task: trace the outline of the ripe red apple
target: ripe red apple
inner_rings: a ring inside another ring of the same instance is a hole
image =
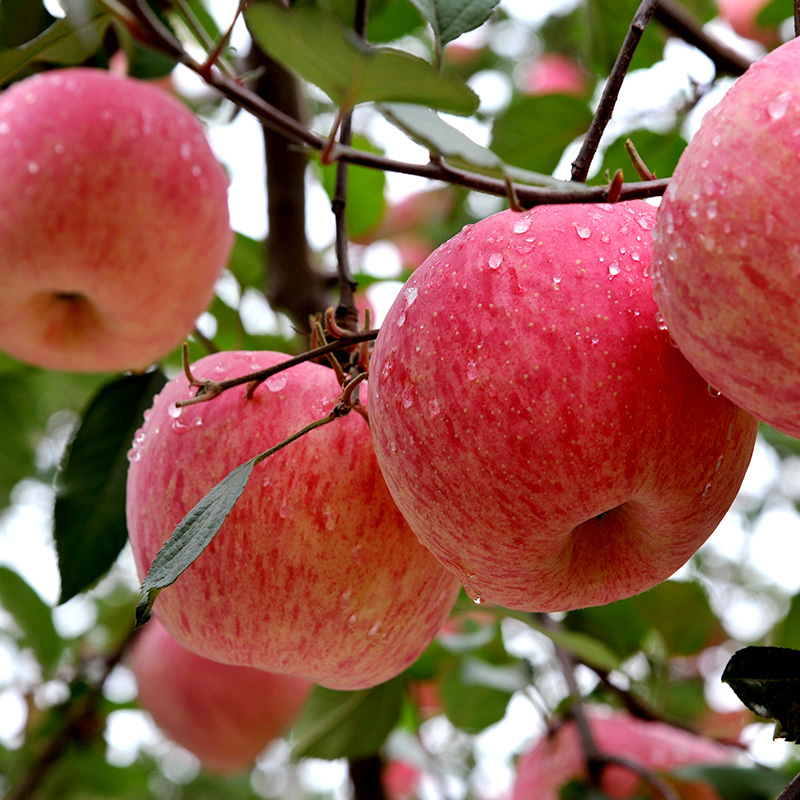
[[[4,278],[0,300],[0,348],[15,357],[46,368],[93,372],[144,368],[179,344],[212,298],[214,283],[225,265],[232,241],[227,204],[227,177],[214,156],[194,115],[173,96],[147,83],[95,69],[73,68],[44,73],[21,81],[0,93],[0,269]]]
[[[757,41],[767,45],[775,44],[778,39],[778,31],[772,28],[766,28],[758,25],[756,20],[759,13],[767,4],[769,0],[717,0],[719,9],[720,15],[739,36]]]
[[[715,764],[732,762],[732,755],[727,748],[710,740],[659,722],[646,722],[623,713],[588,707],[587,716],[596,745],[602,753],[625,758],[657,773],[663,771],[693,764]],[[516,781],[511,800],[558,800],[560,789],[573,780],[589,780],[585,756],[574,722],[567,721],[553,733],[542,738],[519,761]],[[601,781],[602,792],[615,800],[639,797],[646,786],[641,777],[621,766],[609,765],[603,770]],[[701,782],[676,785],[681,797],[694,799],[716,797],[711,788]]]
[[[154,610],[170,633],[181,643],[206,658],[305,677],[332,689],[358,689],[382,683],[408,667],[432,640],[453,607],[459,584],[417,541],[390,496],[381,477],[364,419],[354,413],[309,433],[255,467],[247,487],[214,540],[193,565],[157,597]],[[244,386],[229,390],[210,402],[175,409],[175,402],[193,396],[183,375],[176,376],[157,397],[131,452],[127,491],[128,527],[139,576],[143,578],[158,549],[180,521],[209,490],[239,464],[277,444],[332,409],[341,393],[332,369],[307,362],[268,379],[248,401]],[[196,378],[220,380],[272,366],[287,358],[284,353],[230,352],[210,355],[192,366]]]
[[[157,726],[173,741],[195,754],[206,768],[219,772],[237,771],[249,767],[268,743],[282,734],[300,712],[312,687],[311,683],[301,678],[277,674],[255,668],[226,665],[199,656],[177,643],[155,618],[140,633],[130,653],[129,664],[137,680],[140,704],[150,715]]]
[[[581,95],[586,93],[589,87],[589,81],[586,72],[571,58],[565,55],[557,53],[545,53],[523,68],[520,86],[522,93],[530,95],[538,95],[554,93],[573,95]]]
[[[723,395],[789,436],[800,437],[800,302],[800,227],[795,220],[800,171],[800,93],[788,78],[800,69],[800,40],[792,40],[755,63],[733,86],[720,103],[705,116],[700,129],[683,153],[662,203],[654,233],[653,269],[655,296],[675,342],[700,374]]]
[[[409,280],[389,312],[376,341],[370,369],[370,424],[380,465],[392,495],[417,536],[463,583],[470,596],[520,610],[557,611],[607,603],[646,590],[668,577],[692,555],[716,527],[737,493],[754,446],[757,420],[724,399],[715,397],[661,329],[648,272],[654,208],[639,201],[615,205],[540,206],[523,214],[507,210],[468,227],[433,253]]]

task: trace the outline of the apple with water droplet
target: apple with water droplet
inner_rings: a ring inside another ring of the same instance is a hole
[[[38,74],[13,85],[0,94],[0,266],[4,286],[0,298],[0,349],[24,361],[50,369],[96,372],[145,368],[177,346],[212,299],[214,283],[224,267],[233,241],[227,205],[227,177],[208,145],[202,127],[189,109],[168,93],[148,83],[95,69],[69,68]]]
[[[598,707],[586,707],[587,719],[596,745],[602,754],[623,758],[662,777],[664,771],[694,764],[723,764],[733,762],[733,754],[727,747],[702,737],[660,722],[645,721],[620,712],[614,712]],[[588,782],[589,776],[585,755],[575,723],[568,720],[555,731],[542,737],[518,762],[517,778],[510,800],[558,800],[562,788],[574,780]],[[646,796],[657,797],[638,774],[619,765],[610,765],[603,770],[600,782],[603,794],[616,800]],[[669,780],[670,785],[684,800],[711,800],[718,797],[711,787],[701,781]]]
[[[200,657],[179,644],[157,620],[153,619],[138,635],[127,661],[137,681],[139,703],[150,715],[155,723],[169,738],[195,755],[207,769],[217,772],[234,772],[248,768],[271,741],[282,735],[300,712],[313,685],[307,680],[248,667],[232,666]]]
[[[800,89],[788,77],[800,70],[800,40],[794,39],[753,64],[703,120],[700,128],[682,155],[662,202],[654,232],[653,266],[655,296],[674,340],[702,376],[725,396],[787,435],[800,438],[800,302],[800,228],[797,224],[795,195],[800,174]]]
[[[711,534],[736,497],[754,446],[758,421],[725,399],[711,396],[704,381],[672,344],[657,315],[648,269],[655,208],[641,201],[620,204],[543,206],[522,213],[504,211],[466,228],[432,254],[413,274],[390,310],[378,336],[370,364],[370,425],[380,466],[393,497],[419,539],[459,578],[472,598],[527,611],[560,611],[606,603],[647,590],[677,571]]]
[[[399,674],[421,654],[447,618],[458,593],[458,582],[416,539],[392,499],[380,474],[365,419],[353,413],[307,434],[256,466],[244,491],[211,544],[174,584],[161,591],[154,605],[155,614],[178,641],[206,658],[305,677],[333,689],[358,689],[376,685]],[[267,379],[248,400],[245,385],[230,389],[211,401],[176,409],[175,402],[194,396],[184,375],[178,375],[158,394],[131,449],[127,489],[128,528],[139,577],[143,578],[161,545],[195,504],[238,465],[276,445],[332,409],[342,393],[332,369],[318,364],[304,363]],[[217,381],[273,366],[286,359],[286,354],[267,352],[228,352],[209,355],[191,366],[196,379]]]

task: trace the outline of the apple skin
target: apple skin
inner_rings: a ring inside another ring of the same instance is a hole
[[[128,664],[135,676],[139,691],[139,703],[150,715],[157,726],[173,741],[196,755],[205,768],[217,772],[233,772],[248,768],[271,741],[280,736],[299,714],[313,685],[307,680],[248,667],[232,666],[200,657],[177,643],[157,620],[153,619],[138,635],[128,658]]]
[[[580,96],[586,94],[590,86],[587,74],[571,57],[558,53],[544,53],[524,68],[521,80],[521,91],[525,94],[534,96],[555,93]]]
[[[227,204],[227,176],[211,151],[199,122],[184,104],[153,85],[97,69],[71,68],[34,75],[0,93],[0,267],[4,286],[0,298],[0,348],[16,358],[49,369],[96,372],[145,368],[178,345],[210,302],[215,282],[226,263],[233,239]]]
[[[770,0],[717,0],[720,15],[739,36],[759,42],[766,45],[774,45],[778,40],[778,31],[773,28],[760,27],[757,23],[757,16]]]
[[[647,722],[619,712],[612,713],[600,708],[588,707],[586,711],[589,725],[598,748],[603,753],[624,758],[657,772],[694,764],[716,764],[733,762],[732,753],[723,745],[660,722]],[[558,800],[560,788],[574,780],[589,780],[585,759],[575,723],[567,721],[552,734],[543,738],[519,759],[516,782],[510,800]],[[623,767],[611,765],[604,769],[601,779],[602,791],[614,800],[623,800],[641,796],[642,778]],[[674,786],[682,797],[698,800],[718,797],[710,786],[698,781]]]
[[[177,641],[206,658],[304,677],[333,689],[359,689],[379,684],[404,671],[432,641],[454,605],[459,583],[418,543],[386,489],[376,461],[365,421],[355,412],[306,435],[256,466],[246,488],[212,543],[176,582],[159,594],[153,610]],[[209,402],[188,406],[175,418],[174,402],[193,396],[183,375],[176,376],[156,398],[130,454],[127,494],[128,527],[139,578],[143,578],[154,556],[175,527],[208,491],[239,464],[275,445],[331,410],[341,393],[332,369],[306,362],[268,379],[247,401],[244,386],[231,389]],[[272,366],[288,358],[285,354],[268,352],[228,352],[207,356],[191,366],[196,378],[220,380]]]
[[[370,424],[379,462],[392,495],[419,539],[461,580],[471,598],[526,611],[560,611],[603,604],[644,591],[670,576],[699,548],[728,510],[742,481],[755,441],[758,421],[723,398],[716,398],[659,327],[648,268],[655,209],[641,201],[615,205],[540,206],[528,212],[503,211],[463,230],[439,248],[413,274],[391,308],[377,338],[370,366]]]
[[[662,202],[654,231],[653,270],[655,297],[675,342],[701,375],[722,394],[785,434],[800,438],[800,303],[800,237],[794,197],[800,173],[800,92],[792,90],[787,78],[800,70],[800,41],[792,40],[755,63],[704,118],[701,127],[683,153]]]

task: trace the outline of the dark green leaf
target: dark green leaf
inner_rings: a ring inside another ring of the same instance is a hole
[[[63,649],[63,641],[56,631],[53,622],[51,609],[22,577],[7,566],[0,566],[0,606],[11,615],[24,637],[22,644],[32,648],[39,662],[46,672],[52,670],[55,666]]]
[[[757,28],[774,29],[781,25],[785,20],[791,16],[792,7],[783,0],[771,0],[759,10],[755,17],[755,23]]]
[[[31,64],[38,62],[45,62],[63,65],[75,65],[86,61],[100,46],[103,35],[111,19],[110,12],[98,7],[85,16],[78,19],[66,17],[55,22],[44,33],[20,47],[0,52],[0,85],[7,83]]]
[[[437,43],[437,49],[441,50],[449,42],[455,39],[462,34],[480,26],[488,19],[499,0],[410,0],[432,27]]]
[[[233,250],[229,259],[228,268],[236,278],[242,288],[250,287],[260,290],[264,287],[265,255],[264,243],[237,232],[235,239]]]
[[[536,172],[550,174],[556,168],[567,146],[587,132],[593,116],[586,102],[578,98],[562,95],[543,95],[545,96],[519,98],[502,114],[495,120],[492,135],[491,149],[506,163]]]
[[[141,375],[131,375],[117,379],[101,388],[84,413],[81,424],[68,448],[65,460],[57,478],[57,497],[55,505],[55,536],[61,585],[60,602],[65,602],[91,585],[109,570],[127,541],[125,498],[128,462],[126,457],[136,430],[142,423],[144,411],[152,404],[152,398],[166,385],[166,378],[159,370]]]
[[[520,664],[497,666],[472,657],[466,657],[461,660],[442,682],[441,691],[445,712],[452,724],[468,733],[476,734],[503,718],[508,703],[513,693],[527,685],[528,677]]]
[[[0,49],[19,46],[36,37],[54,22],[55,18],[47,12],[41,0],[3,0],[0,4]]]
[[[377,752],[400,717],[405,683],[401,676],[373,688],[351,692],[338,691],[319,687],[314,688],[294,729],[297,742],[295,746],[295,756],[300,759],[309,757],[328,759],[365,757]]]
[[[758,716],[776,721],[776,736],[795,742],[800,741],[800,651],[776,647],[747,647],[734,653],[728,662],[722,676],[723,682],[728,683],[746,707]]]
[[[377,225],[385,210],[384,192],[386,177],[384,171],[355,166],[349,166],[348,171],[348,190],[345,209],[346,225],[348,233],[351,237],[357,237],[365,234]],[[333,200],[335,188],[337,165],[333,164],[321,168],[323,185],[329,197]],[[373,145],[365,136],[355,135],[352,144],[356,149],[380,155],[381,150]]]
[[[136,616],[137,626],[148,622],[155,599],[160,591],[174,582],[201,554],[213,539],[242,493],[254,467],[263,456],[259,455],[238,466],[221,481],[190,510],[155,556],[141,587],[142,598],[137,606]]]
[[[779,647],[792,648],[800,650],[800,594],[796,594],[791,600],[790,607],[788,613],[776,627],[776,634],[774,638],[774,644]]]
[[[367,47],[358,41],[333,17],[312,8],[303,7],[288,11],[269,2],[250,6],[245,15],[250,32],[265,51],[306,80],[318,86],[339,106],[346,108],[365,102],[410,102],[456,113],[471,114],[478,107],[478,97],[463,82],[442,76],[426,61],[399,50],[383,47]]]
[[[421,27],[423,23],[418,13],[408,0],[373,0],[369,5],[369,12],[366,37],[370,43],[382,43],[396,40]],[[318,0],[318,4],[336,16],[345,27],[353,27],[355,16],[356,0]]]
[[[648,628],[640,616],[631,598],[600,606],[568,612],[563,624],[568,630],[586,635],[604,643],[618,656],[623,659],[631,655],[640,649]]]

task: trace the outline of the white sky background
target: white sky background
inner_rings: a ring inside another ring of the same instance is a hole
[[[766,495],[772,497],[754,532],[746,531],[736,505],[705,547],[747,564],[792,594],[800,590],[800,572],[796,568],[800,530],[800,518],[783,496],[800,499],[800,458],[780,464],[771,449],[759,444],[737,503],[741,508]],[[0,563],[9,564],[26,578],[49,603],[57,602],[59,580],[50,530],[53,496],[50,488],[25,480],[14,492],[15,505],[0,520]],[[234,228],[258,239],[266,234],[263,151],[259,124],[249,115],[241,112],[232,123],[211,128],[210,137],[216,152],[231,172],[230,207]],[[632,73],[625,83],[613,124],[642,115],[646,120],[665,106],[664,99],[689,88],[689,78],[701,84],[711,81],[714,71],[708,58],[680,42],[669,45],[665,61],[646,72]],[[511,703],[506,720],[480,737],[489,781],[508,782],[508,753],[538,729],[529,702],[519,697]],[[2,687],[30,679],[30,664],[0,641],[0,741],[12,743],[25,718],[17,692]],[[760,636],[773,622],[775,610],[763,606],[755,596],[716,597],[712,587],[711,598],[731,634],[744,639]],[[309,238],[315,250],[330,247],[335,236],[328,198],[321,188],[309,182]],[[135,751],[136,743],[153,737],[153,730],[134,712],[127,712],[111,726],[111,749],[122,763]],[[428,153],[376,116],[369,122],[370,135],[382,141],[393,158],[425,163]],[[506,76],[488,72],[477,75],[471,84],[481,98],[483,110],[495,110],[509,99],[510,89]],[[92,604],[78,598],[55,610],[57,623],[63,635],[75,635],[93,625]],[[502,0],[501,5],[528,25],[546,17],[552,7],[571,8],[574,0]],[[363,253],[363,268],[385,277],[399,271],[399,261],[392,245],[379,244]],[[756,756],[767,762],[779,762],[787,752],[783,742],[771,742],[771,729],[753,728]],[[430,185],[422,179],[388,174],[388,195],[393,200]],[[493,45],[510,57],[522,56],[525,39],[509,27]],[[307,778],[308,786],[323,790],[342,782],[341,770],[312,772]],[[370,296],[380,316],[401,286],[395,281],[375,290]],[[723,708],[741,707],[727,687],[711,681],[711,701]],[[713,31],[754,57],[761,53],[737,38],[723,23],[712,23]],[[470,121],[448,117],[482,145],[488,141],[489,131]],[[474,196],[473,211],[485,216],[503,206],[497,198]],[[703,113],[720,99],[724,87],[703,101],[689,123],[695,130]],[[224,25],[235,3],[218,0],[212,4]],[[194,77],[183,71],[177,74],[182,88],[199,87]],[[574,152],[567,154],[557,175],[565,178]],[[118,689],[124,695],[133,691],[123,672]],[[465,41],[481,42],[482,31],[464,36]],[[434,742],[448,732],[434,729],[430,734]],[[122,562],[135,584],[129,557]],[[197,765],[190,760],[183,768],[188,776]],[[530,640],[521,641],[522,650],[531,648]],[[247,35],[239,31],[240,45]],[[402,750],[408,743],[396,744]]]

